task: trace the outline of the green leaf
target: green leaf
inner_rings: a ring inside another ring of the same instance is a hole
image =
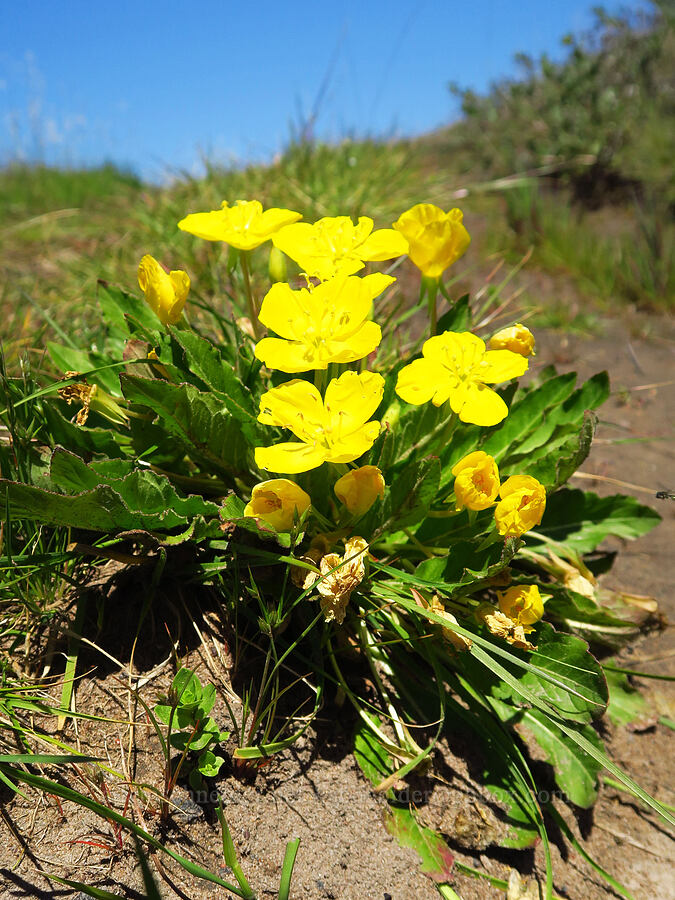
[[[605,711],[608,700],[607,686],[602,667],[589,651],[587,642],[576,636],[558,632],[548,623],[542,622],[539,627],[536,639],[537,649],[528,654],[529,664],[555,676],[556,683],[540,678],[535,672],[528,670],[522,676],[522,683],[534,695],[549,703],[567,719],[583,722],[602,715]]]
[[[441,835],[427,827],[419,824],[414,815],[407,807],[390,805],[385,821],[386,830],[395,837],[400,845],[414,850],[420,858],[420,867],[422,874],[439,883],[447,882],[451,879],[454,861],[454,856]]]
[[[165,429],[185,446],[189,454],[197,461],[204,461],[208,467],[222,471],[240,473],[249,469],[250,446],[254,443],[255,435],[253,427],[236,419],[225,407],[222,400],[212,392],[203,392],[189,384],[172,384],[159,379],[155,380],[124,374],[120,378],[124,395],[130,401],[146,406],[151,412],[153,422],[159,420]]]
[[[470,329],[472,320],[471,311],[469,304],[469,294],[466,294],[461,297],[438,319],[437,324],[436,333],[440,334],[445,331],[462,332]]]
[[[253,439],[257,439],[262,430],[258,426],[256,408],[251,392],[241,384],[231,364],[224,360],[220,351],[210,342],[192,331],[183,331],[174,329],[171,336],[183,349],[189,369],[200,378],[208,389],[217,393],[233,417],[248,426],[247,434]]]
[[[5,486],[13,516],[50,524],[108,532],[137,529],[162,531],[185,525],[197,516],[218,517],[219,506],[196,495],[181,497],[166,477],[144,469],[131,472],[126,476],[71,495],[57,493],[33,486],[0,479],[0,486]],[[89,483],[93,480],[88,466],[61,449],[56,456],[60,475],[67,484],[69,478],[78,478],[74,473],[78,470]],[[64,471],[67,464],[72,466],[67,476]]]
[[[495,458],[499,462],[508,452],[512,455],[517,452],[518,445],[524,443],[525,439],[538,430],[544,428],[544,435],[550,434],[552,430],[548,421],[552,411],[566,400],[573,391],[576,378],[575,372],[564,375],[557,375],[551,378],[538,387],[521,389],[505,420],[491,432],[486,441],[482,444],[481,449]]]
[[[518,544],[518,539],[510,538],[505,541],[494,541],[484,548],[475,542],[463,541],[453,543],[451,553],[446,557],[441,557],[425,560],[417,567],[416,574],[421,579],[432,584],[436,589],[451,593],[456,592],[461,586],[473,586],[474,591],[477,582],[493,576],[506,567],[515,554]]]
[[[599,762],[586,753],[556,726],[554,721],[539,710],[530,710],[524,713],[517,730],[524,730],[530,733],[545,753],[548,762],[553,766],[556,783],[565,794],[567,800],[579,807],[589,809],[597,800],[598,776],[602,768]],[[604,752],[604,746],[600,738],[590,725],[579,726],[586,739],[595,745],[599,752]]]
[[[205,750],[198,758],[197,768],[204,777],[216,777],[218,774],[224,762],[224,758],[215,754],[210,750]]]
[[[563,489],[547,498],[547,506],[543,520],[538,530],[544,535],[556,541],[563,542],[582,555],[592,552],[608,535],[629,539],[636,538],[647,533],[661,521],[659,514],[649,507],[642,505],[632,497],[617,495],[601,498],[597,494],[574,489]]]
[[[110,358],[102,353],[94,351],[87,352],[82,350],[63,346],[50,341],[47,345],[47,350],[53,362],[63,374],[68,371],[82,373],[87,372],[100,366],[104,366],[117,360]],[[109,368],[105,368],[98,372],[87,376],[87,381],[91,384],[97,384],[109,393],[119,396],[119,381],[117,372]]]
[[[382,514],[385,520],[379,531],[395,531],[415,524],[424,518],[437,493],[441,474],[440,460],[436,457],[432,456],[410,464],[399,473],[389,488],[389,492],[384,501]]]
[[[635,730],[652,725],[655,719],[652,715],[648,702],[638,689],[631,685],[626,674],[605,669],[605,676],[607,680],[609,691],[609,704],[607,712],[610,719],[615,726],[625,726],[631,729]],[[606,662],[613,663],[612,659]]]
[[[112,329],[114,337],[124,339],[133,334],[141,334],[147,338],[153,346],[157,341],[160,332],[163,328],[162,324],[145,300],[131,295],[114,286],[99,282],[98,302],[104,319]]]
[[[590,411],[585,411],[579,431],[567,437],[563,436],[559,440],[553,439],[542,449],[542,454],[540,459],[534,454],[530,455],[529,460],[523,462],[522,473],[531,475],[544,484],[548,491],[553,491],[565,483],[584,461],[589,454],[597,423],[597,416]]]

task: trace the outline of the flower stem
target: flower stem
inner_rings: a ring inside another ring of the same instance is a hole
[[[439,284],[437,279],[428,279],[427,282],[428,309],[430,326],[430,335],[431,337],[435,336],[437,328],[437,313],[436,302]]]
[[[260,337],[261,333],[260,324],[252,290],[248,261],[248,251],[240,251],[239,257],[241,266],[248,308],[248,313],[256,340]]]

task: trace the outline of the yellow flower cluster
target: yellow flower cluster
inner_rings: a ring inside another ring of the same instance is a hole
[[[435,298],[441,277],[466,251],[471,241],[459,209],[444,211],[431,204],[418,204],[400,216],[391,228],[375,229],[371,218],[325,217],[314,223],[301,222],[302,215],[289,209],[264,209],[258,201],[238,200],[234,205],[224,202],[220,209],[189,214],[177,224],[181,230],[211,241],[221,241],[238,250],[249,303],[250,326],[257,339],[254,355],[267,367],[296,377],[271,386],[260,398],[258,422],[290,431],[294,439],[255,448],[255,463],[260,470],[293,477],[328,463],[341,467],[332,489],[340,504],[339,527],[325,546],[312,545],[305,560],[311,567],[293,575],[305,590],[315,584],[326,618],[342,623],[351,592],[364,579],[368,545],[362,537],[345,539],[345,554],[331,552],[338,537],[344,538],[348,527],[385,496],[384,476],[376,465],[364,465],[343,471],[371,449],[380,432],[380,421],[374,418],[384,396],[385,378],[367,369],[364,360],[376,351],[382,340],[381,328],[372,315],[374,303],[396,280],[383,273],[360,274],[368,262],[390,260],[406,254],[423,275],[433,304],[432,335],[423,345],[421,357],[399,370],[395,391],[407,404],[449,405],[451,413],[463,422],[490,428],[505,419],[509,408],[493,387],[523,375],[534,352],[534,337],[521,323],[495,333],[487,343],[471,332],[435,334]],[[517,474],[501,483],[496,460],[478,449],[453,466],[456,511],[494,509],[496,530],[504,537],[521,536],[540,522],[547,502],[544,487],[534,478]],[[312,499],[292,478],[272,477],[255,484],[243,513],[283,533],[300,529],[312,510]],[[174,325],[180,321],[191,282],[184,271],[168,272],[148,254],[139,265],[138,278],[147,302],[165,326]],[[512,588],[500,595],[499,605],[483,615],[487,624],[528,645],[524,635],[544,612],[536,589]],[[267,241],[274,243],[269,263],[273,282],[256,314],[246,255]],[[306,283],[302,288],[286,283],[286,256],[298,264]],[[458,645],[457,637],[449,628],[447,639]],[[456,622],[450,612],[443,612],[449,623]],[[313,384],[305,373],[314,373]]]
[[[454,488],[457,511],[465,508],[476,511],[484,510],[494,505],[498,494],[501,499],[496,505],[494,515],[498,533],[506,537],[519,537],[540,523],[546,507],[546,492],[542,484],[535,478],[525,475],[512,476],[500,485],[500,478],[496,461],[484,451],[475,451],[457,462],[451,471],[455,478]]]

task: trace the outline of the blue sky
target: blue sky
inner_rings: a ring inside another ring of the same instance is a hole
[[[0,4],[0,164],[18,158],[39,158],[55,164],[95,164],[109,158],[155,180],[182,170],[198,175],[205,155],[220,162],[268,159],[289,140],[291,125],[310,115],[319,97],[316,134],[333,140],[348,135],[414,135],[447,123],[457,116],[457,104],[446,89],[449,80],[482,91],[491,81],[514,73],[513,55],[518,51],[561,56],[560,37],[589,28],[593,0],[388,0],[344,0],[340,3],[202,0],[190,3],[177,0],[25,0]]]

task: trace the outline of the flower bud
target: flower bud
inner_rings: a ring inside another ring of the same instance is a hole
[[[279,532],[286,532],[291,530],[294,524],[295,516],[301,517],[311,505],[311,500],[308,494],[294,482],[284,478],[266,480],[254,486],[250,501],[244,509],[244,516],[261,519],[266,522]]]
[[[540,523],[544,514],[546,503],[546,494],[544,486],[534,478],[525,474],[508,478],[500,487],[499,494],[502,499],[495,508],[495,520],[498,532],[505,537],[519,537]]]
[[[285,283],[287,280],[287,264],[285,254],[275,246],[272,246],[269,257],[268,270],[269,276],[272,283],[276,283],[280,282]]]
[[[190,287],[190,279],[186,272],[180,270],[168,272],[151,255],[147,254],[141,260],[138,270],[138,279],[139,285],[144,293],[146,302],[164,325],[176,324],[181,317]]]
[[[519,354],[525,357],[536,354],[534,353],[535,340],[533,335],[528,328],[518,322],[514,325],[501,330],[491,337],[489,341],[489,350],[508,350]]]
[[[517,624],[523,626],[526,633],[533,630],[529,627],[542,618],[544,609],[543,602],[537,585],[515,585],[503,592],[498,592],[499,609]]]
[[[382,473],[378,467],[371,465],[366,465],[348,472],[337,481],[334,487],[334,491],[340,502],[344,504],[352,515],[361,516],[367,512],[375,502],[378,497],[383,497],[385,484]]]
[[[435,205],[422,203],[414,206],[399,217],[392,227],[405,237],[409,245],[408,256],[427,279],[438,280],[446,269],[464,254],[470,243],[470,237],[463,223],[463,214],[459,209],[455,208],[446,213]]]
[[[453,467],[452,474],[456,476],[454,486],[457,511],[466,508],[472,510],[483,510],[493,505],[499,491],[499,474],[496,462],[493,457],[482,451],[475,451],[462,459]]]

